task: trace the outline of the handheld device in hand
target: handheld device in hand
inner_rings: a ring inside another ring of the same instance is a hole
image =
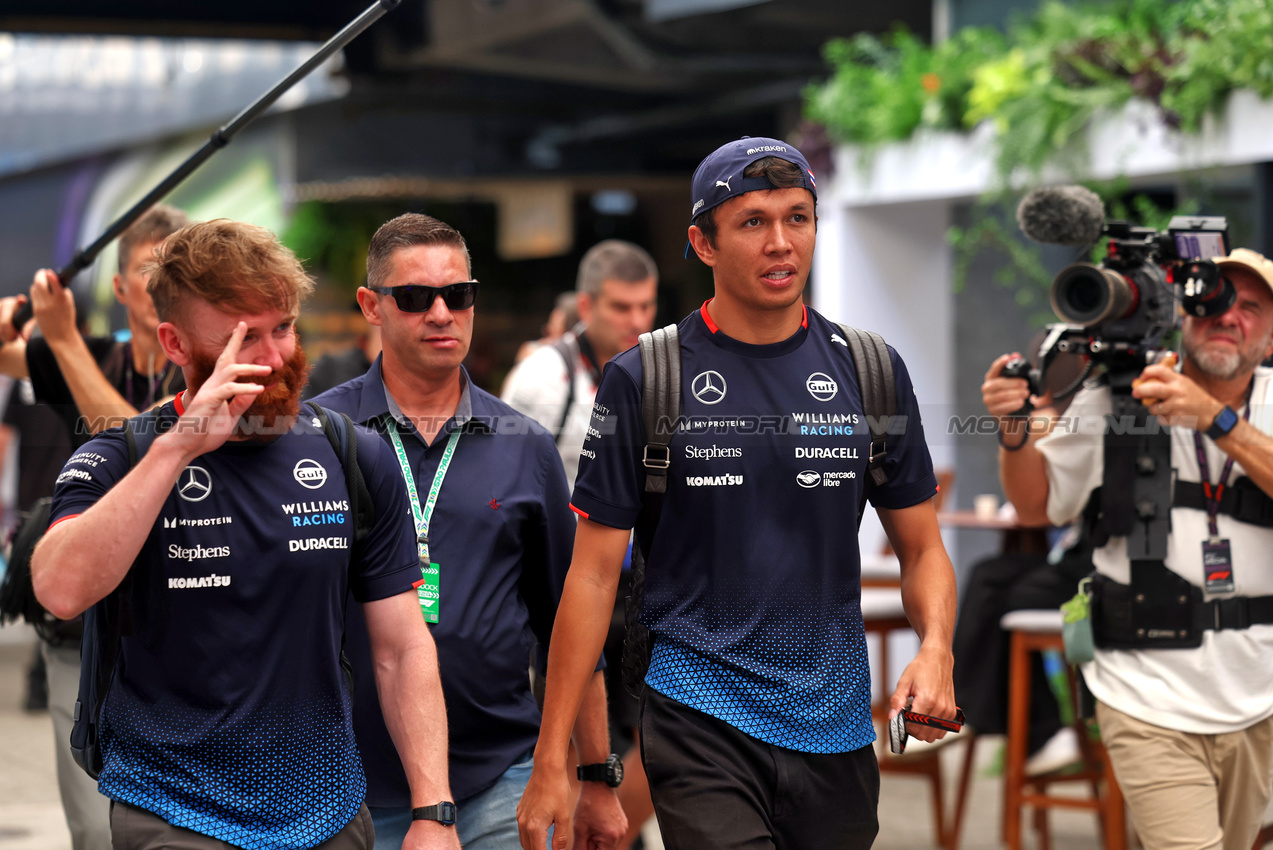
[[[895,754],[903,754],[909,737],[906,727],[908,722],[956,733],[960,732],[964,723],[964,716],[961,709],[956,708],[956,717],[952,719],[939,718],[914,712],[907,708],[896,715],[889,721],[890,750]]]

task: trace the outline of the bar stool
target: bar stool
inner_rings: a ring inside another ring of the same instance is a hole
[[[1031,805],[1040,847],[1044,850],[1049,846],[1046,813],[1048,808],[1058,807],[1094,810],[1100,817],[1105,850],[1127,850],[1127,840],[1124,801],[1103,746],[1091,740],[1081,719],[1076,718],[1075,727],[1083,759],[1083,768],[1080,772],[1029,777],[1025,775],[1030,701],[1030,652],[1063,651],[1061,614],[1057,609],[1009,612],[1000,620],[1001,627],[1010,633],[1008,734],[1004,792],[1004,840],[1010,850],[1020,850],[1022,808]],[[1093,794],[1089,799],[1048,795],[1048,788],[1054,782],[1089,781]],[[1077,680],[1071,667],[1069,673],[1072,694],[1076,692]]]

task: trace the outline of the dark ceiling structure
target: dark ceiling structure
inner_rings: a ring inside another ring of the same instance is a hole
[[[340,174],[379,174],[401,170],[441,177],[606,173],[686,173],[709,150],[730,137],[784,133],[798,122],[801,89],[825,72],[820,49],[828,38],[865,31],[884,32],[901,23],[924,38],[929,34],[932,0],[900,0],[887,4],[821,0],[405,0],[346,51],[347,70],[354,85],[346,99],[301,110],[296,116],[304,138],[322,138],[300,156],[300,180],[324,180]],[[0,31],[178,37],[219,37],[324,40],[366,8],[365,0],[309,0],[305,3],[252,0],[115,0],[6,0],[0,8]]]

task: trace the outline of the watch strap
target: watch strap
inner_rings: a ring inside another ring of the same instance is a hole
[[[607,779],[607,763],[595,763],[588,765],[579,765],[577,768],[577,776],[580,781],[589,782],[605,782]]]
[[[449,801],[443,801],[436,804],[412,809],[412,820],[433,820],[447,826],[453,826],[456,822],[457,810],[455,804]]]

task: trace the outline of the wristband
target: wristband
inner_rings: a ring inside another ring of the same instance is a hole
[[[1003,432],[1001,428],[997,428],[997,436],[999,445],[1007,451],[1011,452],[1020,451],[1030,439],[1029,422],[1027,418],[1024,423],[1023,435],[1020,442],[1016,445],[1012,445],[1005,442]]]

